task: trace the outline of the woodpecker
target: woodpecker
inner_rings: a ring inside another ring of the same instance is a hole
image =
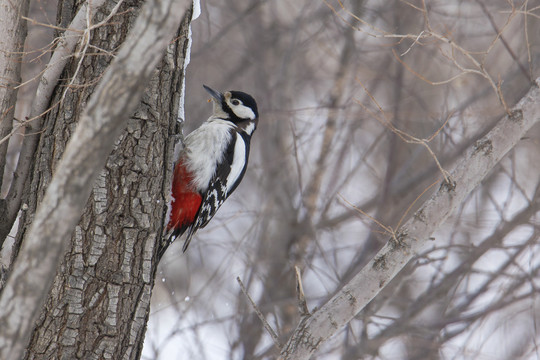
[[[158,258],[161,258],[168,246],[178,237],[187,232],[182,251],[187,249],[194,234],[198,229],[206,226],[219,208],[238,186],[246,171],[249,154],[251,137],[257,127],[258,119],[257,105],[253,97],[241,91],[229,91],[221,93],[203,84],[204,89],[213,97],[213,114],[198,128],[186,136],[183,148],[175,164],[171,192],[172,197],[166,235],[158,251]]]

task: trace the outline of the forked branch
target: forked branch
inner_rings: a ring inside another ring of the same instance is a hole
[[[292,360],[309,359],[322,343],[339,331],[357,315],[396,275],[424,246],[430,239],[433,232],[437,230],[470,193],[487,175],[496,164],[514,147],[533,125],[540,120],[540,96],[539,80],[512,110],[511,115],[506,115],[488,134],[478,141],[467,151],[462,160],[449,175],[454,182],[452,186],[443,181],[437,192],[421,206],[419,210],[398,230],[402,246],[397,246],[393,241],[386,244],[373,259],[325,304],[310,317],[300,323],[283,349],[281,355],[281,359]]]

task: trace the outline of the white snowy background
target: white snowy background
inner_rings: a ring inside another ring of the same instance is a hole
[[[510,107],[530,88],[530,80],[539,76],[540,3],[536,1],[347,1],[341,9],[339,1],[274,1],[204,0],[196,6],[190,62],[186,72],[185,129],[186,134],[209,116],[211,108],[201,84],[221,90],[241,90],[252,94],[258,101],[261,120],[253,139],[249,168],[243,182],[206,228],[199,231],[184,255],[179,241],[168,250],[157,276],[143,359],[274,359],[278,353],[235,279],[240,276],[269,323],[284,341],[298,322],[292,266],[301,266],[309,308],[321,305],[373,256],[389,237],[378,224],[352,207],[351,203],[384,225],[396,228],[402,218],[406,219],[435,188],[428,187],[443,177],[426,148],[405,142],[384,123],[388,122],[416,138],[431,138],[430,147],[445,169],[450,170],[463,153],[506,112],[490,81],[496,83]],[[433,241],[353,322],[319,350],[315,359],[539,359],[540,262],[539,227],[540,145],[537,127],[500,164],[435,235]]]

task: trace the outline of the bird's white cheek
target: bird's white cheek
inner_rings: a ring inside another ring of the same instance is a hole
[[[240,106],[233,108],[233,110],[234,114],[241,119],[251,119],[251,120],[255,119],[255,114],[251,108],[244,106]]]

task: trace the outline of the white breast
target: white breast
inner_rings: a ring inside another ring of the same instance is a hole
[[[212,117],[204,123],[185,138],[185,150],[188,170],[194,175],[193,184],[198,191],[205,192],[216,168],[216,164],[222,161],[227,144],[231,141],[231,129],[234,125],[230,122],[217,118]]]

